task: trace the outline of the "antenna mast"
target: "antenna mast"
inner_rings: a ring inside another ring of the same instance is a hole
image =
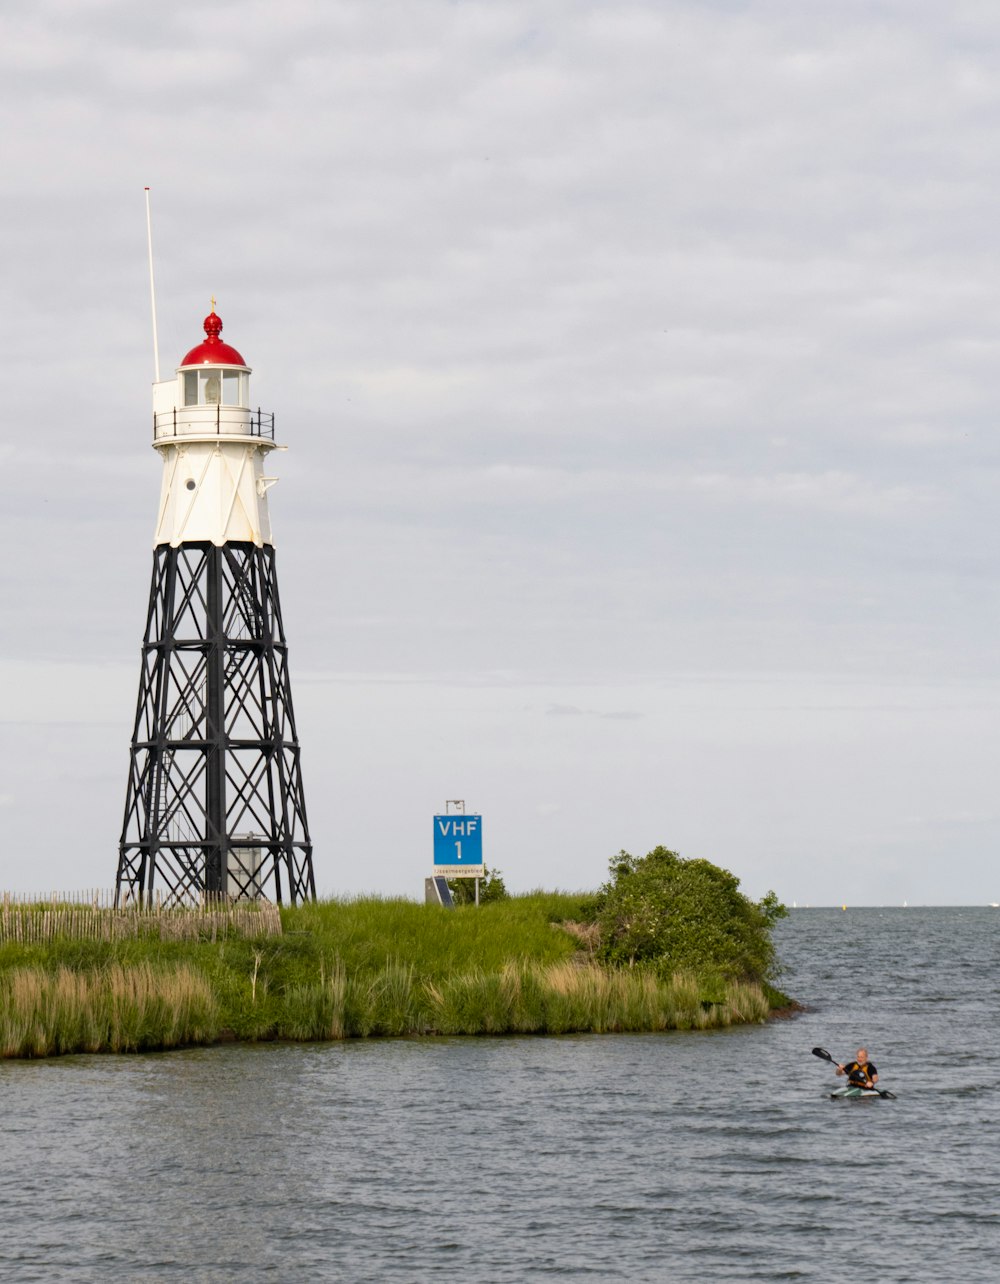
[[[160,383],[160,374],[155,297],[150,203],[150,188],[146,185],[145,192],[147,232],[152,320],[152,329],[155,381]]]

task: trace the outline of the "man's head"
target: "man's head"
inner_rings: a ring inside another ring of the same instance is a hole
[[[862,1047],[857,1050],[856,1059],[859,1065],[862,1065],[866,1063],[868,1059],[868,1054],[866,1049]]]

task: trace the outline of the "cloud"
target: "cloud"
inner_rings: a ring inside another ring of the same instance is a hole
[[[590,717],[602,719],[621,721],[629,721],[639,719],[644,716],[641,712],[630,710],[601,711],[581,708],[574,705],[553,704],[548,706],[545,712],[547,717]]]
[[[831,470],[820,472],[782,472],[767,474],[599,469],[570,469],[528,464],[494,463],[479,467],[459,468],[446,465],[423,477],[422,499],[437,497],[467,506],[530,500],[555,502],[615,498],[625,502],[643,496],[692,496],[726,504],[758,504],[891,518],[915,508],[925,509],[947,502],[947,497],[929,482],[922,485],[884,485],[862,474]],[[400,489],[405,485],[400,477],[397,482]]]
[[[618,692],[624,676],[651,691],[668,674],[822,674],[847,741],[888,698],[845,699],[835,680],[933,685],[944,674],[987,683],[996,674],[997,558],[995,143],[1000,107],[994,67],[1000,20],[989,6],[900,2],[840,5],[628,3],[315,3],[134,6],[119,0],[48,0],[0,18],[7,304],[0,326],[13,445],[4,455],[4,600],[0,644],[17,671],[12,707],[31,722],[109,729],[98,758],[129,733],[160,469],[149,442],[150,351],[143,186],[152,185],[162,367],[168,372],[195,340],[213,291],[232,341],[252,363],[254,403],[277,412],[282,485],[270,492],[294,685],[306,703],[362,688],[385,720],[417,690],[440,697],[441,734],[499,779],[521,716],[477,736],[486,691],[520,692],[553,738],[550,767],[566,830],[548,835],[552,851],[591,842],[571,807],[576,742],[641,740],[654,760],[674,751],[677,730],[643,697]],[[985,785],[945,762],[921,779],[928,815],[980,810]],[[754,751],[773,724],[722,708],[719,741],[740,745],[759,794],[770,788]],[[324,780],[336,745],[372,735],[370,710],[353,704],[319,728]],[[948,737],[971,713],[943,703],[928,713],[923,735]],[[419,762],[429,723],[416,721],[382,749]],[[44,728],[30,750],[39,780],[51,769]],[[120,807],[118,767],[107,761],[107,811]],[[604,802],[612,812],[631,796],[625,774]],[[905,768],[888,759],[883,774],[904,795]],[[866,829],[896,859],[889,823]],[[746,850],[734,828],[730,864]],[[88,688],[86,672],[115,672]]]
[[[820,473],[779,473],[768,476],[739,476],[720,474],[703,474],[690,479],[690,486],[727,502],[761,503],[772,505],[786,505],[843,514],[855,513],[889,518],[903,510],[926,508],[942,498],[933,486],[882,485],[862,475],[833,471]]]

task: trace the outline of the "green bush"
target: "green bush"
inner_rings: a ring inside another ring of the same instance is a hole
[[[479,880],[479,905],[510,899],[502,874],[497,870],[484,865],[485,875]],[[447,881],[455,905],[474,904],[476,899],[475,886],[476,880],[469,878],[455,878]]]
[[[731,873],[703,859],[686,859],[660,845],[643,857],[635,857],[622,850],[610,863],[611,878],[602,887],[596,903],[596,919],[600,928],[599,959],[616,966],[646,964],[665,977],[682,969],[717,975],[720,986],[730,980],[763,982],[776,976],[777,964],[771,933],[774,922],[788,913],[772,891],[756,903],[739,891],[739,880]]]

